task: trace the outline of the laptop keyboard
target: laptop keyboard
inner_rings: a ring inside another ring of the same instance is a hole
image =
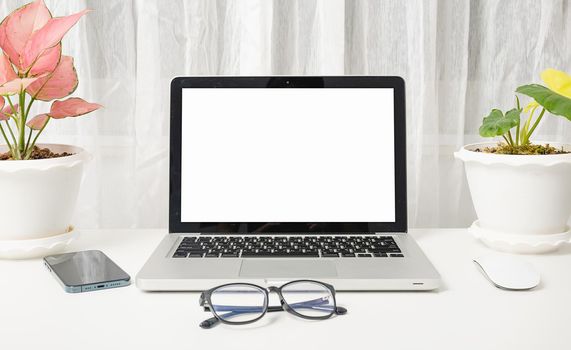
[[[177,258],[252,258],[285,257],[292,258],[296,257],[305,258],[340,258],[347,257],[356,258],[393,257],[403,257],[401,250],[391,236],[366,235],[366,236],[261,236],[211,236],[183,237],[172,257]]]

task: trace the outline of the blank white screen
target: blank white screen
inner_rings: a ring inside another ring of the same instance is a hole
[[[271,89],[189,88],[182,91],[181,218],[183,222],[395,222],[394,123],[393,89],[354,89],[332,88],[297,89]]]

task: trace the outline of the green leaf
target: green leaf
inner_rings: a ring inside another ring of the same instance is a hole
[[[538,103],[551,113],[555,115],[563,116],[571,121],[571,99],[561,95],[541,85],[535,84],[531,84],[518,87],[516,91],[533,98]]]
[[[480,135],[483,137],[492,137],[504,135],[506,133],[513,127],[517,126],[518,122],[520,118],[521,109],[513,109],[509,111],[504,115],[502,111],[497,109],[493,109],[489,115],[483,119],[483,122],[479,130]]]
[[[520,115],[522,111],[522,109],[520,108],[515,108],[511,110],[510,110],[505,114],[505,118],[509,119],[511,121],[515,122],[515,123],[514,127],[520,119]]]

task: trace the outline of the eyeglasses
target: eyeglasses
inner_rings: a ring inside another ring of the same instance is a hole
[[[233,325],[240,325],[252,323],[259,320],[268,312],[286,311],[298,317],[314,320],[322,320],[327,319],[334,315],[343,315],[348,311],[344,308],[336,305],[335,290],[333,286],[321,282],[309,280],[296,280],[277,287],[272,286],[267,289],[253,284],[245,283],[235,283],[222,285],[203,292],[200,297],[200,305],[206,311],[211,311],[215,316],[202,322],[199,327],[208,329],[220,322]],[[269,292],[276,292],[279,297],[281,306],[268,306]]]

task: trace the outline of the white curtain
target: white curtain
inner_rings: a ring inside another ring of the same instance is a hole
[[[43,141],[78,144],[94,154],[81,192],[75,221],[81,228],[146,228],[167,226],[168,198],[168,176],[169,84],[172,77],[179,75],[267,75],[271,74],[322,75],[401,75],[407,82],[408,177],[409,223],[410,227],[456,227],[469,225],[475,216],[461,164],[453,159],[453,152],[463,144],[479,141],[477,131],[482,118],[492,107],[512,108],[515,87],[525,83],[538,82],[540,70],[549,67],[571,72],[571,4],[565,0],[362,0],[188,0],[45,0],[48,6],[56,16],[68,15],[87,7],[95,10],[80,21],[64,40],[63,52],[75,57],[81,84],[74,95],[105,105],[105,109],[81,118],[61,120],[49,126]],[[559,117],[549,117],[538,131],[536,139],[571,142],[571,123]],[[0,4],[1,17],[26,1],[4,0]]]

